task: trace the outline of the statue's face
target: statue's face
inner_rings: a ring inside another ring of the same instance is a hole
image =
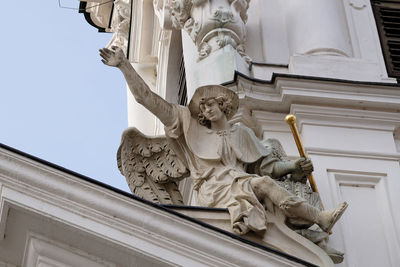
[[[203,114],[206,118],[206,119],[211,121],[211,122],[220,120],[225,115],[221,110],[219,106],[219,105],[215,99],[208,99],[204,104],[200,105],[200,108]]]

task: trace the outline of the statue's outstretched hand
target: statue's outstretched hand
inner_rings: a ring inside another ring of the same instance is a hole
[[[100,60],[106,65],[115,67],[119,67],[123,61],[127,60],[122,49],[118,47],[114,46],[112,48],[113,50],[106,48],[100,49],[100,56],[104,59]]]
[[[294,161],[295,169],[292,173],[292,179],[297,180],[303,180],[308,174],[312,173],[314,169],[313,166],[311,159],[307,158],[300,158]]]

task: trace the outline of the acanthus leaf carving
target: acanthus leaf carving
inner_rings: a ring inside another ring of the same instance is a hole
[[[236,49],[241,56],[248,62],[252,60],[245,54],[246,29],[245,24],[247,21],[247,11],[250,0],[194,0],[171,0],[168,5],[173,25],[176,29],[182,29],[186,31],[192,39],[196,46],[199,54],[199,60],[209,56],[212,52],[229,45]]]
[[[214,11],[211,19],[218,22],[218,26],[221,27],[222,27],[227,23],[235,23],[234,15],[233,14],[231,10],[224,9],[222,6],[219,6],[218,9],[217,9]]]
[[[187,20],[190,19],[190,14],[192,6],[192,1],[190,0],[171,0],[169,3],[169,10],[171,15],[172,23],[175,28],[180,29],[184,28],[184,26]]]

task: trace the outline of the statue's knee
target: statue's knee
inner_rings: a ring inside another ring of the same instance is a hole
[[[270,187],[275,185],[275,181],[271,178],[268,176],[264,176],[259,178],[262,178],[262,183],[268,187],[270,188]]]
[[[260,196],[264,196],[267,195],[269,190],[274,182],[272,179],[267,176],[262,176],[264,177],[257,177],[252,179],[250,183],[253,190],[256,194]]]
[[[254,191],[256,192],[260,192],[262,190],[263,182],[263,177],[257,177],[252,179],[251,178],[250,184]]]

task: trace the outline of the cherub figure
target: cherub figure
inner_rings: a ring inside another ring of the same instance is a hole
[[[223,86],[215,85],[205,86],[198,88],[192,98],[188,107],[181,106],[170,103],[151,91],[126,58],[121,49],[113,47],[114,51],[106,48],[100,50],[103,64],[119,68],[125,77],[129,87],[137,102],[141,104],[158,117],[165,126],[165,132],[170,146],[189,171],[198,192],[198,204],[202,206],[223,208],[227,208],[230,214],[232,227],[235,232],[242,235],[250,231],[258,232],[266,229],[266,216],[265,209],[278,208],[286,215],[291,218],[298,218],[319,225],[323,231],[329,232],[348,206],[346,202],[340,204],[336,209],[321,211],[279,185],[274,179],[292,174],[292,179],[301,179],[314,170],[311,160],[307,158],[301,158],[294,160],[282,160],[274,156],[271,150],[263,145],[249,128],[241,125],[231,125],[227,122],[236,113],[239,103],[237,94]],[[251,165],[255,173],[249,173],[247,168]]]

